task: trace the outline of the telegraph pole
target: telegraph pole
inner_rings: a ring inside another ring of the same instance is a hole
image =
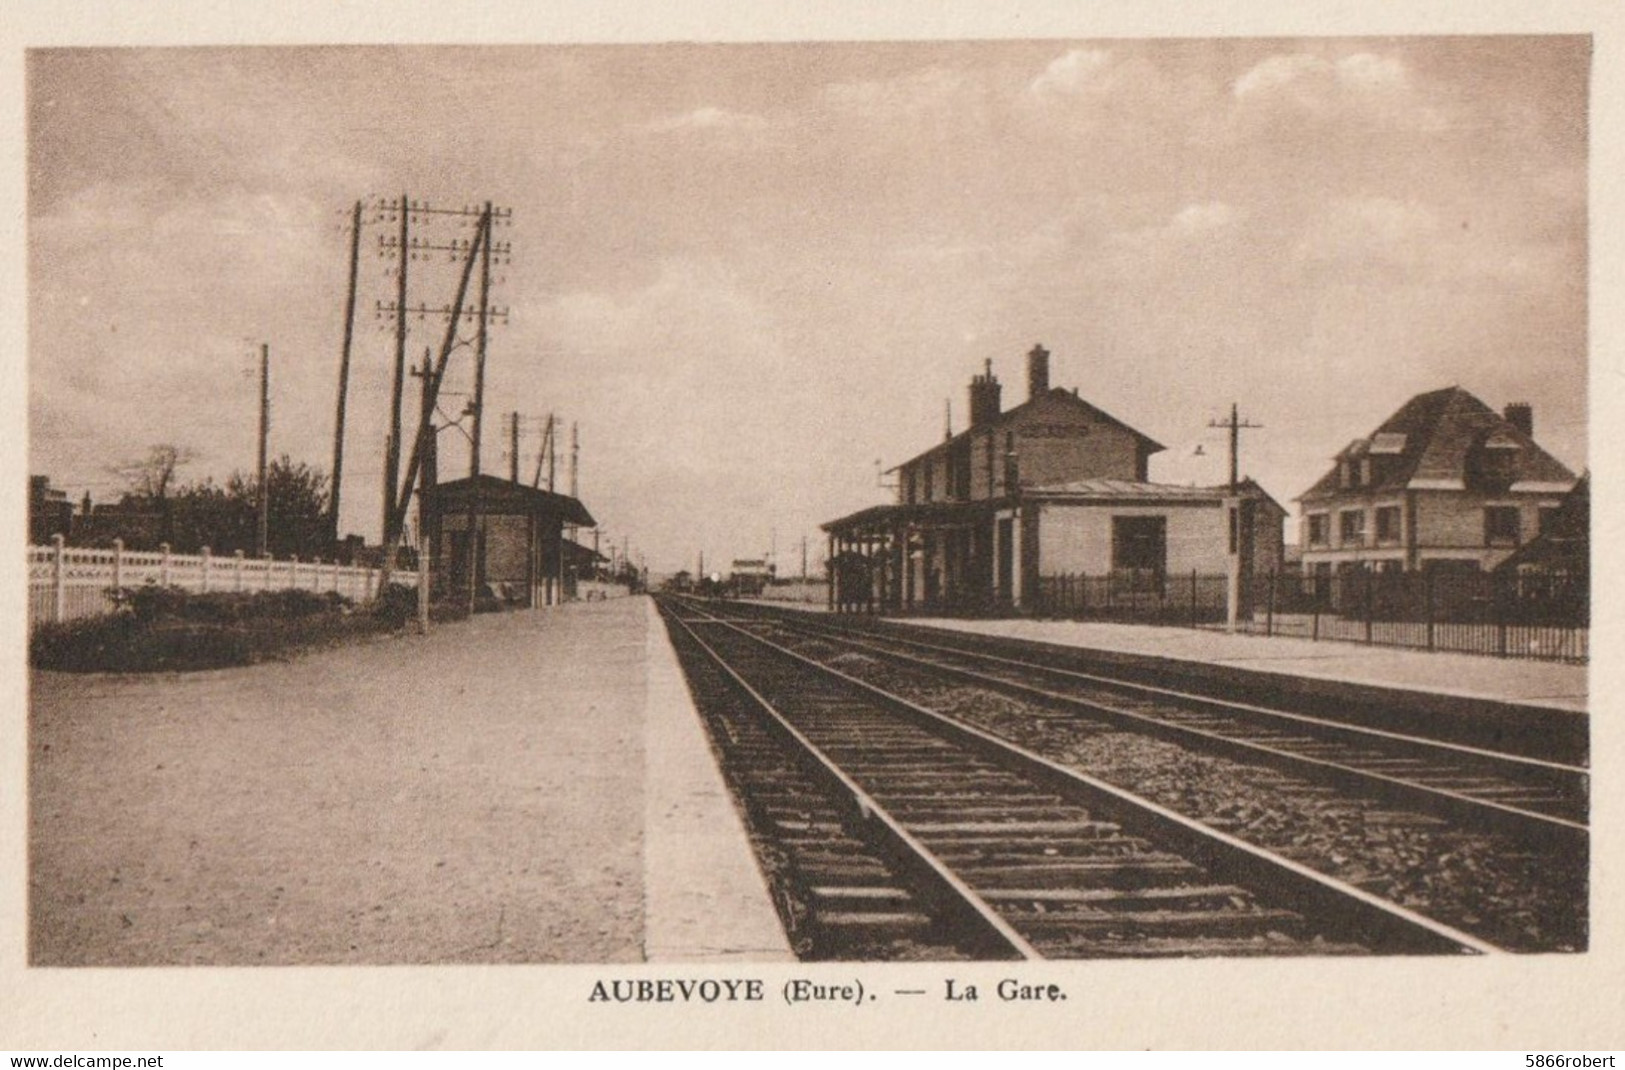
[[[379,217],[397,211],[421,221],[437,216],[458,217],[476,224],[472,239],[453,239],[441,244],[410,238],[404,217],[399,238],[379,237],[380,255],[397,254],[403,261],[440,250],[463,263],[453,302],[443,306],[407,306],[404,280],[398,287],[397,299],[392,305],[378,304],[378,315],[394,314],[399,339],[408,312],[445,319],[445,333],[430,377],[431,409],[437,402],[451,354],[460,344],[457,333],[458,322],[472,319],[476,313],[464,305],[476,261],[482,266],[476,375],[476,396],[470,407],[475,419],[471,465],[477,474],[478,460],[479,407],[483,399],[483,366],[487,325],[494,320],[506,321],[508,310],[492,308],[489,303],[489,268],[493,254],[506,264],[512,247],[506,242],[493,248],[493,228],[496,218],[511,223],[511,209],[493,209],[488,202],[483,208],[434,208],[427,202],[409,202],[403,197],[401,203],[379,202]],[[434,445],[432,438],[427,446],[416,442],[397,493],[395,471],[386,471],[385,498],[390,504],[384,522],[385,570],[392,565],[387,555],[399,538],[414,485]],[[394,451],[397,468],[401,438],[396,434],[385,448]],[[394,416],[400,412],[397,399]]]
[[[255,547],[255,557],[263,557],[267,551],[269,500],[267,478],[268,462],[269,384],[269,344],[262,344],[260,367],[260,403],[257,472],[257,517]]]
[[[520,415],[518,411],[513,411],[510,415],[510,482],[517,484],[519,480],[519,423]]]
[[[571,448],[569,466],[569,492],[571,497],[579,499],[578,479],[579,442],[578,424],[572,420],[571,433]]]
[[[418,626],[421,634],[427,634],[430,626],[430,603],[432,595],[432,574],[434,547],[430,532],[427,495],[437,479],[436,450],[436,429],[433,425],[435,397],[433,378],[432,349],[425,347],[422,371],[413,373],[421,377],[420,418],[416,451],[423,458],[419,467],[418,488],[419,519],[418,528]]]
[[[395,336],[395,352],[388,437],[387,442],[383,491],[384,535],[386,557],[393,549],[389,538],[392,533],[391,522],[398,510],[397,485],[400,475],[401,414],[406,358],[408,262],[412,254],[409,248],[409,220],[412,205],[403,192],[398,203],[399,223]]]
[[[1229,489],[1233,494],[1239,485],[1239,465],[1238,460],[1240,431],[1246,429],[1261,429],[1263,425],[1241,420],[1238,414],[1238,406],[1233,402],[1229,419],[1225,421],[1210,420],[1208,426],[1212,428],[1223,428],[1229,431]]]
[[[1262,425],[1240,419],[1237,404],[1233,402],[1228,421],[1209,421],[1209,427],[1227,429],[1229,437],[1229,500],[1227,504],[1229,540],[1229,554],[1227,563],[1226,618],[1226,632],[1234,632],[1238,624],[1241,602],[1241,550],[1243,543],[1241,536],[1241,516],[1240,503],[1237,497],[1239,486],[1239,438],[1241,429],[1261,429]]]
[[[548,463],[548,481],[547,488],[550,493],[555,492],[556,486],[556,460],[555,417],[553,413],[549,413],[547,423]]]
[[[347,393],[353,335],[359,263],[359,248],[363,203],[358,200],[354,205],[352,218],[350,263],[338,387],[329,513],[329,539],[336,549],[339,539],[339,514],[343,459]]]

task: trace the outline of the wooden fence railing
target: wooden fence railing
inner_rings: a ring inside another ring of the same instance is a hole
[[[58,535],[51,546],[28,547],[29,623],[57,622],[110,612],[115,608],[109,591],[146,585],[175,586],[192,592],[302,589],[317,592],[333,591],[359,602],[376,595],[381,570],[315,560],[251,558],[238,552],[230,556],[213,556],[206,547],[200,555],[128,551],[117,541],[112,549],[66,547]],[[418,574],[396,570],[391,581],[415,587]]]

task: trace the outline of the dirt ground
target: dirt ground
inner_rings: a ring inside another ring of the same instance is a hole
[[[613,962],[642,960],[645,614],[640,600],[628,599],[545,612],[487,616],[438,628],[433,635],[385,638],[252,668],[142,678],[36,673],[31,676],[29,940],[33,965]]]

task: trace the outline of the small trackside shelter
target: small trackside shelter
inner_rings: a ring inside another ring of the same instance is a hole
[[[454,598],[472,586],[477,601],[490,598],[512,605],[531,607],[556,604],[567,597],[574,564],[563,530],[567,527],[594,527],[596,522],[578,499],[487,475],[441,483],[429,489],[424,498],[422,527],[427,536],[435,594]]]

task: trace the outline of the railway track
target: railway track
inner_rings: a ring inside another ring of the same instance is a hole
[[[1584,854],[1588,846],[1589,770],[1585,767],[1356,724],[1330,717],[1226,699],[1044,663],[1033,658],[970,650],[963,647],[767,612],[759,615],[778,626],[839,643],[854,650],[1142,732],[1321,779],[1438,814],[1454,822]]]
[[[662,603],[676,648],[710,726],[728,778],[736,787],[793,937],[808,957],[1032,958],[1493,952],[1486,943],[993,736],[892,695],[696,607]]]

